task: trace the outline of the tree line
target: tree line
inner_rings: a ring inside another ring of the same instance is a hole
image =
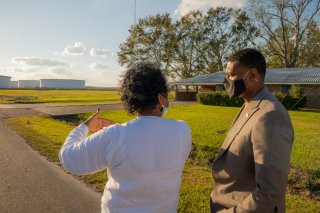
[[[219,71],[223,70],[228,55],[237,50],[246,47],[253,47],[261,50],[265,54],[269,68],[316,67],[320,67],[320,29],[319,22],[320,0],[269,0],[265,1],[249,0],[245,8],[237,9],[220,7],[210,8],[207,12],[193,11],[177,20],[173,20],[168,13],[151,16],[141,19],[129,29],[129,36],[126,41],[120,44],[120,50],[118,54],[118,61],[123,66],[129,67],[138,62],[148,62],[157,63],[164,71],[166,75],[174,79],[182,79]]]

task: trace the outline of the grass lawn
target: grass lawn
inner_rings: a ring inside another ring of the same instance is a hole
[[[0,103],[41,103],[64,102],[106,102],[113,101],[111,102],[119,101],[119,96],[117,91],[100,90],[61,90],[63,89],[55,90],[17,90],[12,89],[8,90],[0,90]]]
[[[5,90],[0,90],[0,104],[25,103],[53,103],[57,102],[61,103],[72,102],[82,102],[86,103],[91,102],[101,102],[110,103],[108,102],[115,103],[120,102],[120,97],[118,91],[112,90],[91,90],[87,89],[81,90],[65,90],[61,89],[45,90],[31,90],[11,89]],[[174,93],[172,92],[169,94],[169,98],[172,99],[174,98]]]
[[[221,146],[225,136],[225,132],[229,127],[239,108],[196,105],[180,106],[171,107],[168,114],[164,117],[184,120],[188,122],[192,130],[193,150],[184,170],[182,178],[182,182],[180,194],[179,212],[209,212],[208,202],[210,193],[214,184],[211,174],[211,170],[209,166],[215,154]],[[291,164],[294,172],[290,174],[287,198],[287,212],[317,212],[320,208],[319,196],[311,196],[313,192],[319,191],[320,149],[320,113],[314,112],[305,112],[295,111],[290,113],[294,125],[295,133],[295,139],[292,153]],[[25,138],[31,146],[38,150],[50,160],[56,162],[58,161],[58,151],[70,130],[74,127],[71,123],[51,118],[36,116],[10,119],[9,123],[12,128]],[[101,192],[103,190],[106,179],[106,171],[102,171],[97,174],[81,177],[86,183],[94,184],[97,190]],[[115,121],[121,123],[131,119],[124,111],[120,110],[102,112],[101,116]],[[81,114],[75,120],[82,121],[91,114]]]

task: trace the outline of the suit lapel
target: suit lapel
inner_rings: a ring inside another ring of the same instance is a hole
[[[234,140],[234,139],[242,129],[248,121],[253,115],[253,114],[259,110],[259,105],[263,98],[264,97],[269,93],[267,89],[263,88],[250,103],[248,106],[248,110],[247,111],[245,110],[243,105],[242,107],[232,124],[231,128],[227,135],[227,136],[221,148],[214,161],[215,161],[221,157],[230,146]],[[245,111],[244,114],[241,112]]]
[[[247,111],[249,112],[246,112],[246,115],[243,115],[239,118],[240,115],[238,115],[237,120],[236,119],[230,130],[215,160],[215,161],[222,156],[232,143],[234,139],[252,116],[259,108],[257,106],[256,108],[252,108]],[[241,112],[240,113],[241,115]]]

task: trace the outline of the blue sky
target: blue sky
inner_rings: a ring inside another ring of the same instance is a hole
[[[134,0],[21,0],[0,0],[0,75],[9,75],[14,80],[53,78],[84,79],[89,86],[117,86],[121,74],[125,69],[120,66],[117,61],[118,45],[125,41],[129,34],[128,30],[134,22]],[[222,6],[242,7],[244,1],[227,0],[136,0],[136,9],[137,19],[150,15],[167,12],[176,18],[194,9],[205,10],[209,7]]]

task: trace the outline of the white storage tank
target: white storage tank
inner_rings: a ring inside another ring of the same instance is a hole
[[[0,75],[0,88],[10,88],[10,81],[11,77],[9,76],[4,76]]]
[[[18,88],[18,81],[11,81],[10,83],[10,87],[13,88]]]
[[[39,88],[40,86],[40,81],[38,80],[19,80],[18,83],[18,87],[21,88]]]
[[[44,88],[61,89],[84,89],[85,87],[85,80],[66,79],[40,79],[40,88]]]

